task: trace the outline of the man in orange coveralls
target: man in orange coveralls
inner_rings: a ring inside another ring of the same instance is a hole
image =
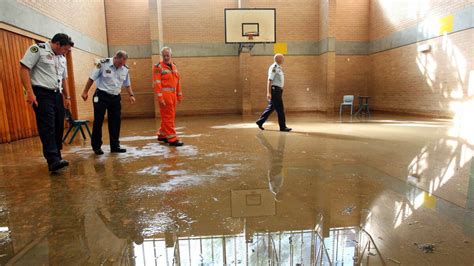
[[[158,137],[158,140],[167,143],[171,146],[181,146],[184,144],[177,139],[175,128],[175,115],[177,102],[181,102],[182,94],[179,74],[176,65],[171,62],[172,50],[168,47],[164,47],[161,49],[162,61],[153,67],[153,84],[155,93],[159,102],[161,118],[161,126],[157,133]]]

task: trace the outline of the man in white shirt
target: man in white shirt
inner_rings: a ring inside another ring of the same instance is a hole
[[[47,161],[48,165],[49,171],[56,171],[69,165],[69,162],[63,159],[61,154],[64,125],[65,108],[69,108],[71,99],[68,88],[67,77],[67,64],[65,55],[69,52],[74,45],[74,43],[69,36],[63,33],[58,33],[48,42],[44,43],[40,43],[30,46],[20,61],[20,76],[27,95],[27,102],[32,105],[35,112],[38,131],[43,148],[43,154]]]
[[[280,131],[288,132],[293,129],[287,127],[286,124],[284,110],[284,106],[282,98],[283,89],[284,85],[284,74],[281,66],[284,61],[284,56],[281,54],[275,54],[274,58],[274,62],[269,68],[268,72],[267,93],[267,99],[269,103],[267,107],[260,117],[256,122],[256,123],[261,130],[264,130],[263,125],[273,111],[276,110],[278,117]]]

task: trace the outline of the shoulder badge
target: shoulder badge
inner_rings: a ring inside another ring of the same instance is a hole
[[[37,46],[33,46],[30,48],[30,52],[33,53],[37,53],[39,50]]]
[[[272,72],[276,72],[277,69],[277,65],[275,64],[272,69]]]
[[[100,69],[102,65],[100,64],[102,63],[97,63],[96,66],[99,70]]]

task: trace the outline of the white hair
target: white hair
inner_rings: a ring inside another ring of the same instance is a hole
[[[164,48],[163,46],[160,52],[162,55],[164,51],[169,51],[170,54],[172,54],[172,49],[169,47],[165,46]]]
[[[281,56],[282,58],[283,56],[283,54],[279,53],[278,53],[274,55],[274,60],[276,63],[277,58]]]

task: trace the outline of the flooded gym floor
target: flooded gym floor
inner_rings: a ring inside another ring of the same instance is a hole
[[[129,151],[124,154],[110,154],[108,145],[103,147],[105,154],[97,157],[91,150],[89,139],[84,142],[79,134],[73,144],[65,145],[62,156],[72,164],[66,169],[50,174],[42,155],[39,137],[0,145],[0,264],[25,265],[83,265],[237,265],[349,265],[355,262],[367,265],[474,265],[474,167],[472,160],[474,146],[474,130],[449,120],[383,115],[376,115],[370,119],[346,119],[343,124],[337,118],[313,113],[288,114],[288,125],[295,130],[289,134],[277,131],[276,114],[263,132],[256,128],[253,117],[230,115],[177,118],[177,129],[185,146],[174,148],[158,143],[155,136],[156,121],[152,119],[123,120],[120,144]]]

